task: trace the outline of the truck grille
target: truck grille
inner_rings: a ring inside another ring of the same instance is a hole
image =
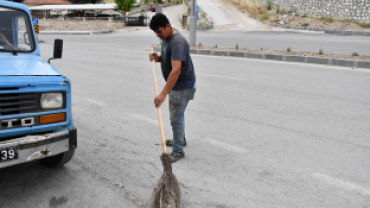
[[[37,112],[37,94],[35,93],[10,93],[8,94],[0,94],[0,115],[9,115],[26,113],[30,113]]]

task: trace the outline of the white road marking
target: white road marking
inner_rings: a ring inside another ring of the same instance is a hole
[[[131,114],[130,116],[131,118],[143,121],[152,125],[156,125],[157,126],[159,125],[159,121],[154,119],[149,118],[139,114]]]
[[[209,143],[216,146],[221,147],[221,148],[232,152],[241,153],[246,153],[249,151],[245,149],[234,145],[232,145],[218,141],[214,139],[210,138],[204,138],[202,139]]]
[[[354,191],[361,194],[370,196],[370,189],[366,188],[356,184],[343,180],[339,179],[326,175],[319,173],[313,173],[313,177],[326,183],[330,185],[345,189],[350,191]]]
[[[108,105],[104,103],[93,99],[88,98],[84,98],[84,100],[94,104],[101,107]]]

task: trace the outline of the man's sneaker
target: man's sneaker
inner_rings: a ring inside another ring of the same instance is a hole
[[[169,158],[171,162],[172,163],[173,163],[179,160],[180,159],[185,157],[185,155],[184,151],[180,152],[171,152],[170,156],[169,154]]]
[[[166,146],[173,146],[173,140],[172,139],[170,140],[166,140]],[[187,145],[185,137],[183,141],[183,146],[186,146]]]

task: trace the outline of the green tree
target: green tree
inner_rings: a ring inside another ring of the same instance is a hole
[[[117,11],[121,12],[122,16],[125,17],[126,13],[127,12],[131,10],[132,5],[136,3],[136,1],[134,0],[114,0],[115,4],[116,4],[114,8],[116,12]]]

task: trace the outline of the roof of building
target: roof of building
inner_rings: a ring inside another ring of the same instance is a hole
[[[114,10],[114,6],[117,4],[112,3],[114,4],[108,3],[110,4],[82,4],[62,5],[43,5],[30,7],[28,8],[32,11],[54,11],[73,10]]]
[[[29,5],[59,5],[72,4],[69,1],[65,0],[25,0],[24,4]]]

